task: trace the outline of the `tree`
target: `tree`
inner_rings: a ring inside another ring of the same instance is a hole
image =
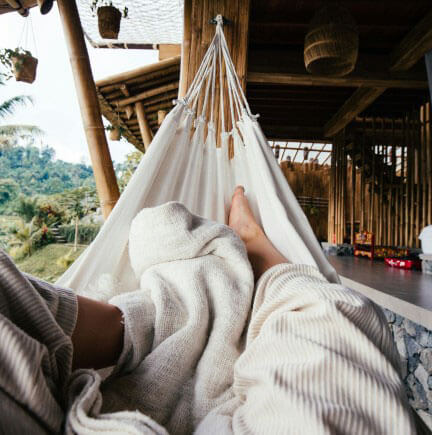
[[[0,206],[5,204],[5,203],[14,199],[19,195],[20,189],[19,185],[13,179],[7,178],[5,179],[0,179]]]
[[[43,131],[37,126],[29,125],[3,124],[2,121],[9,116],[13,115],[17,108],[25,106],[33,103],[31,96],[21,95],[19,96],[15,96],[0,103],[0,147],[4,147],[13,146],[18,138],[31,138],[42,135]],[[0,74],[0,86],[4,85]]]
[[[120,190],[123,191],[139,164],[142,158],[143,154],[139,151],[135,151],[130,153],[126,157],[126,162],[116,165],[116,171],[118,175],[118,179]]]

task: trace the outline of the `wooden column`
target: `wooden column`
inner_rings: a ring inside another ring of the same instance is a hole
[[[142,101],[140,101],[135,103],[135,110],[137,117],[139,127],[146,152],[152,140],[152,133],[147,120],[144,108]]]
[[[428,188],[427,203],[428,207],[427,216],[427,220],[426,224],[431,225],[432,223],[432,151],[431,128],[431,106],[429,102],[425,106],[425,132],[426,152],[426,156],[427,166],[426,171],[427,175],[426,176],[428,184]]]
[[[95,177],[96,186],[104,218],[107,218],[119,198],[119,191],[103,125],[94,81],[77,8],[75,0],[58,0],[58,7],[70,59],[77,95]]]

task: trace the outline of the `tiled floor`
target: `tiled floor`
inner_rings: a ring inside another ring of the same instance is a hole
[[[432,275],[427,275],[417,271],[403,270],[387,266],[382,262],[372,262],[368,259],[364,258],[339,256],[329,256],[328,258],[339,274],[350,279],[418,306],[428,310],[432,311]]]

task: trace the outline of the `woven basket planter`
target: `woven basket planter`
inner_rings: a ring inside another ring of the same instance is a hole
[[[119,128],[115,128],[109,131],[109,139],[113,141],[119,141],[121,137],[121,133]]]
[[[354,70],[358,55],[358,47],[359,41],[358,32],[354,20],[348,11],[340,6],[328,5],[319,10],[311,22],[309,30],[305,38],[304,54],[304,58],[306,69],[313,74],[336,76],[343,76],[348,74]]]
[[[38,59],[30,55],[26,54],[18,54],[11,57],[12,65],[12,70],[15,77],[16,81],[19,81],[29,83],[33,83],[36,77],[36,73],[38,61]]]
[[[113,6],[102,6],[97,9],[98,22],[98,26],[99,32],[101,37],[105,39],[117,39],[120,29],[121,16],[122,16],[121,12]]]

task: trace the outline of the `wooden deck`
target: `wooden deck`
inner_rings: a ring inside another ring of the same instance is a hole
[[[366,295],[377,303],[414,321],[432,329],[432,275],[427,275],[417,271],[403,270],[386,266],[383,262],[372,262],[365,258],[337,256],[328,256],[329,260],[342,278],[344,284]]]

